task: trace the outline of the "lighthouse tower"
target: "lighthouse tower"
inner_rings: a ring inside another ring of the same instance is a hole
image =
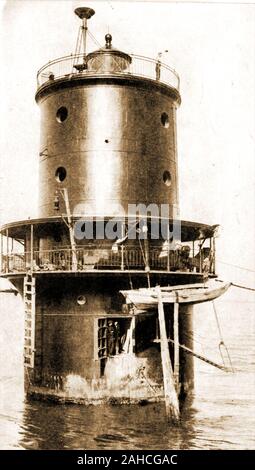
[[[141,312],[126,302],[120,291],[132,288],[144,288],[157,285],[170,286],[200,283],[204,277],[204,261],[209,259],[208,273],[214,277],[215,227],[192,222],[179,221],[176,111],[180,103],[179,78],[174,70],[158,60],[128,54],[115,48],[111,34],[105,34],[105,44],[102,48],[86,53],[88,22],[95,12],[90,8],[81,7],[74,11],[82,21],[75,54],[54,60],[41,68],[37,74],[38,86],[35,98],[41,112],[41,136],[39,154],[39,199],[38,218],[12,223],[1,227],[1,275],[9,279],[23,296],[25,316],[24,357],[26,389],[28,394],[35,397],[86,403],[116,400],[123,402],[136,402],[140,400],[160,400],[163,396],[163,382],[160,358],[160,344],[158,318],[154,311]],[[180,343],[192,348],[192,306],[180,305],[179,316],[174,328],[174,307],[169,305],[165,310],[167,337],[176,336],[175,346],[169,343],[169,350],[179,396],[185,394],[193,383],[193,365],[191,356],[176,348]],[[171,243],[176,220],[180,231],[174,247]],[[167,230],[161,230],[162,221]]]

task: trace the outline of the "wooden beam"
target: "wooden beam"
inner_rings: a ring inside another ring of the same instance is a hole
[[[213,236],[213,260],[212,264],[213,274],[217,273],[216,272],[216,245],[215,236]]]
[[[70,207],[69,201],[68,192],[66,188],[64,188],[62,193],[65,204],[66,211],[67,213],[67,217],[69,232],[71,248],[72,256],[72,271],[77,271],[78,267],[77,257],[76,250],[76,245],[75,241],[74,232],[72,221],[72,217]]]
[[[174,373],[175,385],[177,393],[178,393],[179,385],[179,309],[178,296],[176,293],[176,301],[174,304]]]
[[[147,277],[147,281],[149,289],[150,287],[150,272],[149,253],[149,249],[148,232],[148,228],[147,224],[142,227],[142,232],[145,234],[144,239],[144,254],[145,270]]]
[[[173,373],[170,356],[168,343],[166,331],[165,318],[163,305],[160,286],[157,286],[156,290],[158,295],[158,314],[159,320],[160,336],[161,356],[163,376],[164,390],[165,398],[166,414],[168,419],[175,423],[179,421],[180,416],[179,409],[179,403],[177,394],[175,389]]]
[[[146,272],[150,270],[149,259],[149,249],[148,232],[148,227],[149,226],[145,225],[142,227],[142,231],[144,234],[144,246],[145,264],[145,270]]]
[[[131,347],[130,351],[131,355],[134,355],[135,351],[135,324],[136,320],[134,315],[131,320],[130,328],[131,330]]]
[[[230,369],[215,362],[207,358],[206,357],[196,353],[192,350],[186,346],[184,345],[179,344],[179,347],[185,351],[189,354],[191,354],[202,361],[207,363],[217,368],[226,372],[229,372]],[[168,342],[170,342],[173,344],[174,344],[174,340],[168,338]]]

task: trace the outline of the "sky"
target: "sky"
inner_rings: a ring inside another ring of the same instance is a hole
[[[0,223],[37,216],[38,163],[40,116],[34,97],[36,89],[36,72],[44,64],[51,60],[74,52],[80,20],[72,13],[75,7],[83,5],[94,7],[96,14],[89,22],[89,29],[103,46],[106,32],[112,33],[114,46],[127,52],[156,58],[158,51],[169,50],[161,60],[177,70],[180,76],[182,103],[178,111],[178,145],[180,205],[182,219],[222,225],[221,236],[217,241],[218,271],[221,277],[254,286],[255,254],[255,40],[255,5],[241,3],[143,2],[91,1],[85,2],[62,0],[1,0],[0,4],[1,12],[1,57],[0,174]],[[97,47],[89,41],[87,49],[92,50]],[[225,263],[243,267],[248,269],[234,268]]]

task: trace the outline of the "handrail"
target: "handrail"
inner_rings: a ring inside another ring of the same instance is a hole
[[[103,246],[99,248],[90,246],[77,247],[76,251],[77,261],[77,271],[92,270],[118,269],[123,270],[145,269],[143,256],[139,247],[135,246],[129,246],[124,248],[124,250],[112,251],[111,247],[107,246]],[[69,248],[61,248],[53,250],[33,250],[33,271],[73,271],[72,260],[72,250]],[[2,273],[17,272],[24,272],[31,268],[31,252],[27,251],[23,253],[14,253],[2,255]],[[162,270],[167,270],[167,258],[160,258],[161,249],[156,247],[150,248],[149,259],[151,269]],[[177,268],[179,257],[177,253],[170,253],[171,266]]]
[[[70,55],[55,59],[42,66],[37,73],[37,84],[39,88],[47,82],[66,77],[71,78],[77,76],[114,75],[135,76],[148,78],[165,84],[179,90],[180,80],[179,76],[175,70],[162,62],[145,56],[131,54],[132,61],[131,62],[127,69],[115,72],[98,71],[79,70],[75,68],[79,63],[84,64],[84,54],[72,54]]]
[[[36,272],[45,271],[72,271],[101,270],[120,270],[124,271],[135,270],[145,270],[145,264],[143,254],[137,245],[126,245],[117,251],[113,251],[111,246],[107,245],[103,245],[99,247],[91,245],[86,245],[82,246],[77,246],[76,250],[77,265],[74,270],[72,252],[71,248],[62,248],[51,250],[33,250],[32,257],[30,251],[20,252],[16,253],[2,254],[1,270],[2,274],[27,272],[31,267],[31,259],[32,261],[32,270]],[[176,271],[196,272],[201,274],[201,261],[197,254],[195,257],[186,257],[184,252],[177,250],[169,250],[168,254],[162,255],[162,247],[152,246],[149,250],[148,263],[151,270]],[[206,271],[202,268],[202,272],[213,273],[211,262]]]

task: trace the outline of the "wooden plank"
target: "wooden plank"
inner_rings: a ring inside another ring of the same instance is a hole
[[[179,386],[179,308],[178,297],[176,294],[176,301],[174,304],[174,374],[175,384],[177,392],[178,392]]]
[[[157,286],[156,288],[158,296],[158,315],[159,319],[161,354],[163,377],[166,410],[167,418],[176,424],[179,420],[180,415],[179,412],[179,403],[177,394],[175,389],[173,373],[170,356],[167,337],[166,330],[164,310],[163,305],[160,286]]]
[[[70,209],[68,193],[66,188],[64,188],[63,191],[63,196],[65,204],[67,215],[67,219],[68,223],[70,240],[72,253],[72,271],[77,271],[78,262],[77,261],[76,246],[74,234],[74,231],[72,223],[72,218]]]
[[[131,346],[130,351],[131,355],[134,355],[135,347],[135,320],[136,322],[134,315],[131,320],[130,326],[131,334]]]

